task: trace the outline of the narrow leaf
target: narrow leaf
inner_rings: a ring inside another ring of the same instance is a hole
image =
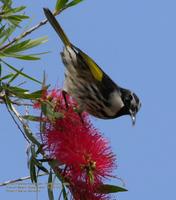
[[[11,57],[23,60],[30,60],[35,61],[36,60],[40,60],[40,58],[34,55],[26,55],[12,54],[6,54],[7,57]]]
[[[52,171],[51,169],[48,177],[48,194],[49,200],[54,200],[53,187],[52,175]]]
[[[37,178],[35,165],[33,160],[31,157],[30,162],[30,175],[32,183],[34,182],[37,183]]]
[[[68,1],[69,0],[57,0],[55,8],[56,11],[60,11],[61,9],[65,7],[65,6]]]
[[[13,25],[11,26],[7,29],[4,31],[3,35],[4,35],[0,43],[0,46],[4,44],[9,38],[14,31],[15,31],[16,27],[17,26]]]
[[[43,89],[39,90],[38,90],[30,94],[32,96],[35,98],[41,98],[43,93]]]
[[[45,102],[42,102],[41,105],[41,109],[43,113],[48,119],[52,121],[56,119],[63,118],[64,117],[63,113],[55,112],[52,106],[49,104]]]
[[[2,74],[2,69],[1,60],[0,62],[0,78]]]
[[[23,20],[23,19],[27,19],[30,17],[23,15],[7,15],[3,17],[2,18],[15,21],[19,22]]]
[[[36,92],[37,93],[33,93],[21,92],[23,91],[13,89],[13,87],[9,87],[8,90],[10,92],[16,96],[20,98],[32,100],[35,100],[41,97],[40,93]]]
[[[3,97],[5,98],[5,102],[6,104],[9,108],[10,109],[12,110],[12,107],[11,102],[8,96],[6,95]]]
[[[30,121],[39,122],[44,121],[44,119],[42,119],[42,118],[38,116],[29,115],[25,115],[21,117],[24,117],[22,118]]]
[[[29,90],[25,89],[19,87],[13,86],[8,86],[8,88],[6,88],[10,91],[13,91],[15,93],[22,93],[29,92],[27,91]]]
[[[19,12],[25,9],[27,7],[23,6],[19,6],[21,7],[12,8],[8,10],[5,11],[6,14],[11,14]]]
[[[62,183],[62,188],[63,198],[64,200],[68,200],[66,190],[64,185]]]
[[[27,7],[23,6],[19,6],[21,7],[14,8],[10,10],[11,12],[16,13],[21,11],[25,9]]]
[[[5,76],[0,78],[0,81],[7,79],[8,79],[13,76],[13,74],[9,74]]]
[[[27,126],[23,126],[23,128],[27,137],[30,141],[38,146],[40,146],[40,144],[37,140],[33,135],[30,130],[29,130]]]
[[[37,150],[36,153],[37,154],[41,153],[43,150],[43,145],[40,145]]]
[[[42,37],[44,38],[40,38],[32,40],[28,39],[30,40],[26,40],[13,45],[3,51],[5,53],[13,53],[22,52],[29,49],[37,46],[46,42],[47,41],[47,37]]]
[[[4,29],[5,31],[5,25],[3,25],[0,29],[0,37],[1,39],[4,35],[5,37]]]
[[[34,158],[33,157],[33,161],[36,166],[41,170],[47,173],[49,173],[49,171],[38,161]]]
[[[38,156],[37,155],[35,151],[35,144],[31,144],[30,146],[31,154],[31,156],[32,154],[31,159],[34,159]],[[35,162],[34,161],[34,163],[35,163]]]
[[[15,73],[12,78],[8,81],[9,84],[15,80],[15,79],[21,74],[19,73],[23,71],[23,67],[20,71],[19,69],[19,72]]]
[[[78,4],[84,0],[74,0],[72,1],[66,5],[66,8],[74,6]]]
[[[31,77],[28,75],[22,72],[11,65],[2,60],[1,60],[4,64],[14,71],[19,73],[21,75],[31,80],[40,84],[41,84],[41,82],[37,80],[32,77]]]
[[[120,192],[124,192],[129,191],[127,189],[117,186],[106,184],[102,185],[101,185],[98,190],[97,192],[103,194],[115,193]]]

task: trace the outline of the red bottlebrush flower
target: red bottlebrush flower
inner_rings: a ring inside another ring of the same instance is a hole
[[[77,184],[72,186],[70,189],[73,196],[74,200],[108,200],[110,199],[108,195],[107,194],[103,194],[97,193],[96,192],[94,187],[94,191],[92,187],[90,190],[90,188],[86,183],[78,182]]]
[[[49,156],[57,160],[61,164],[65,166],[64,175],[70,184],[70,188],[73,193],[76,200],[88,200],[103,200],[108,199],[103,196],[95,193],[95,192],[102,182],[104,178],[112,177],[112,171],[115,167],[115,156],[112,152],[107,139],[103,138],[99,131],[93,127],[88,118],[88,114],[84,113],[82,115],[83,123],[80,118],[77,112],[75,112],[76,104],[67,94],[67,102],[69,106],[66,110],[65,102],[61,92],[58,92],[53,94],[56,102],[56,112],[60,112],[64,114],[63,118],[48,122],[44,133],[45,143],[46,150],[49,152]],[[82,194],[86,195],[86,199],[81,197]],[[84,186],[81,184],[79,183],[85,183]]]
[[[41,107],[41,102],[47,101],[51,101],[49,102],[56,100],[56,102],[60,93],[59,90],[55,89],[54,89],[50,91],[45,90],[47,89],[43,89],[42,93],[41,98],[34,102],[33,107],[33,108],[38,109]]]

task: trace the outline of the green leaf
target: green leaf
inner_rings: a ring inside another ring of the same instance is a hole
[[[16,26],[18,26],[20,22],[21,22],[25,19],[28,19],[29,17],[25,15],[12,15],[6,14],[8,15],[5,14],[0,16],[2,17],[0,18],[7,20],[12,24]]]
[[[72,1],[66,5],[66,8],[74,6],[78,4],[84,0],[74,0]]]
[[[0,62],[0,78],[2,74],[2,69],[1,60]]]
[[[49,171],[38,161],[36,160],[38,159],[32,158],[34,163],[38,168],[44,172],[48,173],[49,175]]]
[[[22,88],[10,86],[8,86],[6,90],[7,90],[9,94],[12,94],[19,98],[27,99],[34,100],[36,99],[35,96],[34,94],[33,96],[31,92],[31,94],[27,92],[29,91],[27,90]]]
[[[29,92],[27,91],[29,90],[25,89],[19,87],[13,86],[8,86],[7,90],[8,88],[8,91],[12,91],[14,93],[24,93]]]
[[[5,102],[6,104],[9,108],[10,109],[12,110],[12,107],[11,102],[8,96],[6,95],[3,97],[5,98]]]
[[[44,115],[47,116],[48,113],[50,109],[52,109],[51,105],[49,105],[45,102],[41,102],[41,109]]]
[[[62,188],[63,198],[64,200],[68,200],[66,190],[64,184],[62,184]]]
[[[4,15],[4,19],[8,19],[9,21],[13,20],[14,21],[20,22],[24,19],[28,19],[29,17],[25,15]],[[3,19],[3,16],[2,17]]]
[[[15,73],[12,78],[8,81],[8,85],[9,84],[15,80],[15,79],[21,74],[19,73],[23,71],[23,67],[19,72]]]
[[[41,97],[43,91],[41,90],[36,91],[32,93],[28,93],[27,90],[23,89],[24,88],[10,87],[10,86],[6,89],[8,89],[8,91],[20,98],[26,99],[35,100]]]
[[[43,93],[43,92],[42,88],[41,90],[38,90],[30,94],[32,97],[37,98],[41,98]]]
[[[40,145],[37,150],[36,153],[37,154],[41,153],[43,150],[43,146],[45,145]]]
[[[29,128],[27,126],[23,126],[23,128],[27,137],[31,142],[35,144],[39,147],[41,145],[33,135]]]
[[[37,80],[32,77],[31,77],[17,69],[11,65],[2,60],[1,60],[4,64],[14,71],[18,73],[26,78],[30,79],[31,80],[40,84],[41,84],[41,82]]]
[[[48,119],[52,121],[56,119],[59,119],[64,117],[63,113],[55,112],[52,106],[53,105],[48,104],[50,103],[45,102],[41,102],[41,109],[43,113]]]
[[[36,156],[37,158],[37,155],[35,151],[35,144],[31,144],[30,146],[31,154],[31,156],[32,154],[31,159],[35,159]]]
[[[48,177],[48,194],[49,200],[54,200],[53,187],[52,175],[52,171],[51,169]]]
[[[2,54],[1,52],[0,57],[2,56],[5,57],[11,57],[23,60],[32,60],[34,61],[37,60],[41,59],[34,54],[32,55],[27,55],[13,54]]]
[[[27,50],[35,47],[46,42],[47,41],[46,37],[42,37],[44,38],[41,38],[33,40],[27,40],[20,42],[16,43],[13,45],[7,48],[0,52],[0,57],[13,57],[18,59],[27,60],[38,60],[41,59],[37,56],[44,54],[49,52],[47,52],[39,53],[26,55],[20,54],[19,53],[19,52],[23,52]]]
[[[13,25],[11,26],[5,30],[3,32],[3,37],[0,43],[0,46],[6,42],[15,30],[16,28],[17,27]]]
[[[55,8],[56,11],[60,11],[61,9],[65,7],[65,6],[68,1],[69,0],[57,0]]]
[[[104,184],[100,186],[97,192],[103,194],[115,193],[120,192],[124,192],[129,191],[127,189],[117,186],[106,184]]]
[[[23,118],[30,121],[39,122],[43,121],[43,119],[42,118],[38,116],[29,115],[26,115],[22,116]]]
[[[5,29],[5,25],[3,25],[0,29],[0,38],[4,37],[5,35],[4,31]]]
[[[47,37],[43,37],[41,38],[40,38],[32,40],[28,39],[30,40],[27,40],[20,42],[17,43],[4,50],[3,53],[13,53],[22,52],[24,51],[35,47],[46,42],[47,41]]]
[[[4,10],[8,8],[8,9],[11,8],[12,2],[12,0],[0,0],[4,5],[2,6],[2,10]]]
[[[29,168],[30,166],[30,175],[32,183],[34,182],[37,183],[37,179],[36,168],[32,157],[30,160]]]
[[[25,9],[27,7],[23,6],[19,6],[21,7],[12,8],[8,10],[5,11],[6,15],[7,13],[10,14],[11,14],[19,12]]]
[[[3,80],[8,79],[13,76],[13,74],[9,74],[5,76],[0,78],[0,82]]]

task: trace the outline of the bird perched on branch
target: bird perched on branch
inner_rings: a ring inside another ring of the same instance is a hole
[[[63,43],[64,47],[63,52],[61,52],[61,56],[64,64],[66,68],[65,75],[64,90],[74,98],[77,102],[81,111],[86,111],[90,114],[98,118],[105,119],[111,119],[119,117],[125,115],[130,115],[132,119],[132,123],[135,124],[136,113],[139,111],[141,104],[139,99],[135,93],[127,89],[121,87],[112,81],[110,77],[95,63],[96,62],[81,50],[72,44],[64,32],[62,28],[50,10],[44,7],[44,12],[46,17],[59,36]]]

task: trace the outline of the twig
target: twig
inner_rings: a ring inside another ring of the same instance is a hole
[[[5,49],[13,44],[19,40],[20,40],[33,32],[42,26],[46,24],[48,20],[46,19],[43,20],[39,23],[33,27],[29,29],[13,39],[12,41],[5,45],[0,48],[0,52],[1,51]],[[53,12],[53,13],[55,16],[59,14],[64,10],[66,9],[64,8],[62,9],[61,10],[57,12]]]
[[[11,112],[11,111],[6,103],[6,107],[15,124],[16,124],[18,128],[28,143],[30,143],[30,142],[23,131],[20,126],[17,122],[15,118]],[[12,105],[11,104],[11,106],[12,106]]]
[[[13,183],[20,182],[22,181],[31,179],[31,177],[29,176],[25,176],[27,177],[24,177],[12,180],[6,181],[2,183],[0,183],[0,186],[5,186]],[[47,175],[47,173],[42,173],[37,175],[40,176],[38,177],[43,176]]]
[[[28,130],[29,127],[21,116],[18,112],[13,105],[11,105],[12,109],[12,110],[15,115],[19,120],[23,126],[25,126]]]
[[[48,163],[49,165],[53,170],[58,179],[63,183],[64,182],[68,182],[64,176],[62,176],[62,169],[61,169],[58,167],[56,162],[54,161],[56,160],[52,160],[51,158],[51,160],[46,157],[48,156],[46,156],[44,151],[40,151],[40,153],[43,157],[45,160],[45,158],[48,159]],[[13,105],[11,105],[11,109],[14,114],[18,119],[23,126],[31,132],[31,131],[28,125],[18,112]],[[17,126],[19,127],[22,132],[23,134],[23,132],[19,126],[19,125],[16,121]],[[36,143],[39,148],[40,143],[38,144]],[[24,135],[26,139],[26,135],[24,133]],[[13,116],[11,112],[9,113]],[[29,140],[28,137],[27,140]],[[0,185],[1,187],[1,183]]]
[[[25,103],[14,101],[11,100],[11,103],[18,106],[33,106],[33,104],[27,103]],[[4,104],[4,101],[2,100],[0,100],[0,104]]]

